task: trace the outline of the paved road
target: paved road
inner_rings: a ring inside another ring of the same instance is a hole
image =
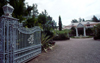
[[[42,53],[41,55],[29,62],[27,63],[100,63],[100,40],[96,41],[91,38],[88,38],[84,39],[73,39],[65,41],[56,41],[56,44],[53,50],[49,51],[46,53]]]

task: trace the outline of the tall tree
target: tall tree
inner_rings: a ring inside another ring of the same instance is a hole
[[[59,31],[63,30],[62,29],[62,25],[61,16],[59,16]]]
[[[95,15],[94,15],[92,19],[93,22],[99,22],[99,21]]]

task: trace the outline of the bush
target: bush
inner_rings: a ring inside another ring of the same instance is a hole
[[[93,33],[94,31],[94,40],[99,39],[100,39],[100,24],[96,24],[98,25],[94,26]]]
[[[47,49],[52,46],[55,45],[55,41],[54,43],[52,39],[54,38],[53,37],[53,33],[51,31],[50,34],[52,35],[49,35],[49,33],[47,34],[43,32],[42,33],[41,38],[42,50],[46,52],[47,52]]]
[[[91,28],[87,28],[86,31],[86,35],[91,36],[93,36],[93,30]]]
[[[97,40],[99,38],[95,37],[94,36],[94,40]]]
[[[69,40],[68,33],[67,35],[67,30],[63,30],[61,31],[56,31],[56,36],[52,39],[55,40]]]
[[[50,37],[49,38],[53,37],[54,36],[54,32],[50,31],[46,30],[48,31],[44,31],[42,32],[47,34],[45,35]]]
[[[94,40],[100,39],[100,36],[95,37],[97,36],[92,37],[94,38]]]
[[[42,33],[41,38],[42,50],[46,52],[45,50],[53,44],[48,43],[51,42],[49,41],[53,39],[49,37],[51,36],[46,36],[46,34],[44,33]]]
[[[73,27],[71,28],[71,32],[70,36],[76,36],[76,31],[75,27]]]

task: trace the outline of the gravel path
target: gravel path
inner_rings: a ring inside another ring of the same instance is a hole
[[[38,57],[34,59],[27,63],[100,63],[100,40],[98,40],[96,41],[91,38],[87,38],[85,39],[72,39],[65,41],[56,41],[56,44],[53,50],[49,51],[46,53],[39,54],[41,55],[39,56]]]

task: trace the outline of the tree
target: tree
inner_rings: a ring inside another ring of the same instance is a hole
[[[77,23],[79,22],[75,19],[74,19],[70,22],[73,23]]]
[[[63,30],[62,29],[62,25],[61,16],[59,16],[59,31]]]
[[[48,14],[46,10],[43,11],[43,12],[39,14],[38,19],[38,23],[40,23],[42,28],[44,29],[42,30],[46,30],[47,26],[46,25],[48,22],[47,18]],[[51,18],[50,17],[50,19],[51,19]],[[49,25],[49,24],[48,23],[48,25]]]
[[[99,21],[95,15],[94,15],[92,19],[93,22],[99,22]]]
[[[82,20],[83,19],[79,18],[79,22],[82,22]]]
[[[25,3],[25,0],[9,0],[10,6],[11,4],[14,8],[14,11],[12,15],[12,16],[21,20],[18,21],[22,22],[21,21],[25,19],[21,16],[23,16],[25,12],[25,7],[26,9],[25,5],[24,1]],[[7,4],[7,0],[0,0],[0,16],[2,16],[4,14],[3,11],[2,7],[6,4]],[[20,9],[20,13],[19,11]]]
[[[47,16],[47,21],[45,25],[46,29],[51,30],[51,29],[55,29],[56,27],[56,23],[52,18],[51,16]]]
[[[42,24],[42,25],[46,23],[46,16],[45,15],[40,13],[38,17],[38,22]]]
[[[13,16],[16,18],[19,18],[17,17],[22,15],[23,16],[25,12],[26,7],[25,6],[25,2],[24,4],[25,0],[11,0],[9,1],[10,5],[12,5],[14,8]],[[19,12],[19,10],[20,10],[20,11]]]
[[[27,12],[29,16],[31,16],[31,12],[33,9],[33,7],[28,5],[27,6]]]
[[[71,31],[72,36],[76,36],[76,30],[74,26],[73,28],[72,26]]]
[[[31,28],[38,25],[37,20],[37,18],[33,17],[32,18],[28,18],[24,23],[23,25],[29,27],[27,28]]]
[[[84,22],[85,21],[84,17],[82,21]]]
[[[94,31],[94,39],[100,39],[100,24],[96,24],[98,25],[94,26],[93,33]]]
[[[28,5],[26,8],[25,4],[25,0],[9,0],[9,4],[14,7],[14,11],[12,15],[13,17],[18,18],[21,23],[24,19],[25,20],[26,19],[22,16],[26,16],[29,15],[31,11],[33,8],[33,7]],[[2,8],[7,2],[6,0],[0,0],[0,16],[4,14]]]
[[[57,27],[56,24],[55,20],[52,20],[52,28],[55,29]]]
[[[37,4],[33,4],[33,16],[37,17],[39,13],[37,7],[38,5]]]
[[[55,22],[49,14],[48,16],[48,13],[46,11],[45,9],[45,11],[39,14],[38,19],[38,23],[41,23],[41,27],[43,28],[44,32],[45,30],[48,31],[55,28],[56,27],[56,23]]]
[[[86,34],[90,36],[93,35],[93,32],[91,28],[87,28],[86,30]]]
[[[38,5],[37,4],[33,4],[33,6],[27,5],[26,14],[24,15],[28,16],[26,15],[37,17],[39,13],[37,7]]]
[[[24,26],[30,27],[39,26],[42,24],[39,22],[37,22],[41,20],[38,20],[38,13],[37,4],[33,4],[33,6],[31,6],[27,5],[25,17],[26,15],[27,19],[24,23]],[[39,17],[40,17],[40,16],[39,15]]]

